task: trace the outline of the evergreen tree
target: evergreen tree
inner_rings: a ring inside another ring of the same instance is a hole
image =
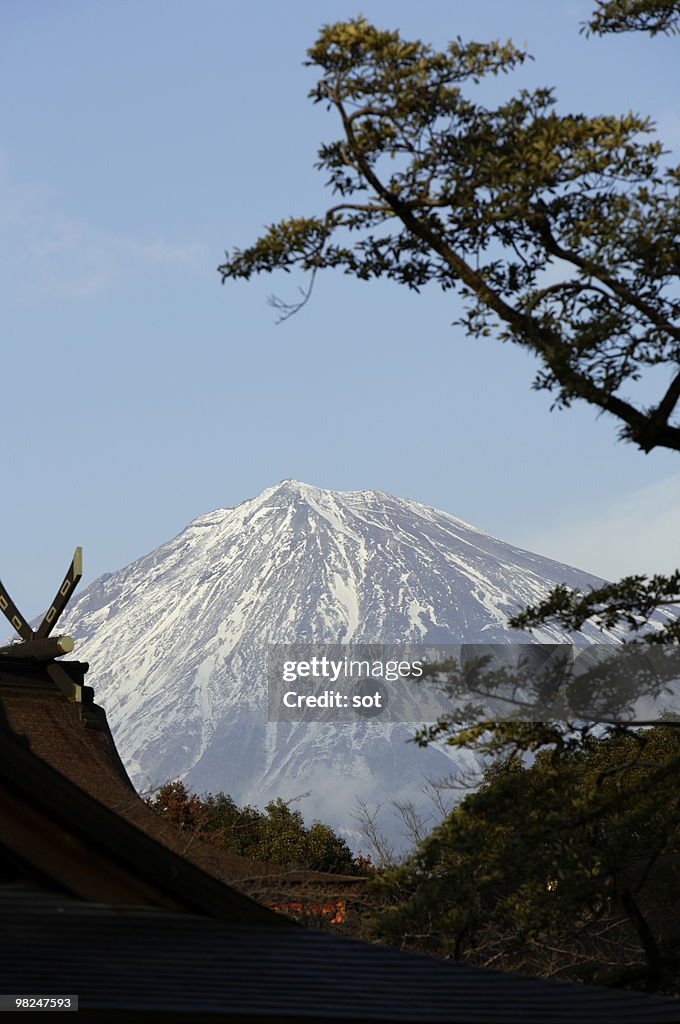
[[[513,756],[489,769],[480,788],[467,796],[405,864],[372,883],[384,905],[375,925],[377,936],[400,945],[515,970],[574,979],[631,985],[672,992],[680,991],[680,921],[675,911],[680,894],[680,800],[676,783],[680,764],[680,732],[661,727],[599,738],[590,735],[579,748],[540,753],[531,766]]]
[[[229,251],[219,269],[223,281],[297,267],[310,275],[309,289],[298,304],[278,303],[283,317],[295,312],[309,299],[316,273],[329,267],[365,280],[388,278],[417,291],[429,283],[460,291],[465,303],[460,322],[471,336],[494,335],[529,349],[541,364],[533,387],[552,391],[557,407],[583,400],[618,421],[621,437],[647,453],[659,447],[680,451],[680,337],[678,292],[680,208],[678,197],[679,168],[664,167],[662,143],[651,137],[651,120],[636,114],[590,116],[557,113],[551,89],[524,90],[499,106],[485,106],[463,90],[487,75],[508,74],[530,56],[510,43],[451,42],[444,52],[378,28],[361,17],[323,27],[306,62],[320,71],[310,97],[335,113],[340,130],[338,138],[319,147],[318,164],[337,200],[319,216],[289,218],[273,225],[251,247]],[[680,573],[667,576],[633,576],[587,596],[559,587],[548,601],[518,617],[515,625],[530,626],[556,618],[576,629],[595,610],[607,621],[642,627],[657,606],[680,600]],[[585,30],[598,34],[635,29],[654,33],[676,31],[680,20],[679,0],[611,0],[599,3]],[[628,398],[626,385],[661,367],[667,378],[650,406]],[[669,622],[664,641],[679,642],[680,626]]]

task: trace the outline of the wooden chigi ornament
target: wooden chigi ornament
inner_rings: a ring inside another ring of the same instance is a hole
[[[67,635],[51,637],[51,633],[64,610],[82,576],[82,547],[77,547],[68,570],[49,608],[37,629],[33,630],[26,619],[20,612],[2,582],[0,580],[0,608],[21,639],[17,642],[0,647],[0,656],[8,656],[14,658],[28,658],[42,662],[47,662],[73,651],[74,647],[73,639]]]

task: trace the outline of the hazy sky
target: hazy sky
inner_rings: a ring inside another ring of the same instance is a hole
[[[336,136],[334,117],[305,99],[314,74],[301,63],[321,24],[358,14],[441,46],[450,38],[512,38],[535,54],[535,63],[488,87],[490,100],[508,95],[521,85],[555,85],[561,111],[622,112],[630,108],[652,115],[666,144],[680,149],[678,40],[629,36],[588,40],[577,31],[590,3],[536,0],[417,3],[332,0],[233,3],[226,0],[0,0],[0,249],[3,495],[0,528],[0,574],[27,616],[43,611],[77,543],[85,548],[86,581],[131,561],[175,534],[200,513],[239,502],[286,476],[337,489],[377,488],[439,506],[504,539],[609,576],[680,564],[680,461],[668,453],[643,454],[616,441],[617,425],[584,407],[550,414],[550,396],[529,390],[534,368],[530,356],[493,340],[475,341],[451,325],[459,310],[456,297],[431,289],[418,296],[396,285],[360,283],[329,272],[320,278],[313,300],[299,316],[278,327],[266,296],[295,297],[299,281],[292,275],[221,286],[216,269],[226,247],[249,244],[265,225],[287,215],[320,212],[329,198],[313,165],[318,141]]]

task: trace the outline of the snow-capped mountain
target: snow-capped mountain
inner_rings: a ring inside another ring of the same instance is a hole
[[[140,790],[182,776],[196,792],[224,790],[239,800],[260,804],[277,795],[312,794],[301,804],[304,814],[346,827],[356,795],[364,799],[413,798],[426,776],[445,776],[453,767],[447,753],[406,743],[414,726],[367,721],[348,723],[267,723],[266,649],[273,642],[477,643],[564,642],[571,638],[554,628],[531,637],[507,629],[509,614],[543,597],[556,581],[584,588],[602,582],[595,577],[499,541],[453,516],[416,502],[375,491],[335,492],[288,480],[235,507],[214,511],[193,521],[181,534],[120,571],[100,577],[76,599],[59,627],[76,638],[75,657],[91,662],[89,679],[106,711],[123,759]],[[584,627],[588,639],[603,639],[594,627]]]

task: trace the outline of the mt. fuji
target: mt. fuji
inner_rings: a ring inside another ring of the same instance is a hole
[[[414,799],[425,777],[447,776],[455,766],[446,751],[407,744],[415,727],[370,721],[347,723],[267,722],[266,652],[268,643],[470,643],[567,642],[575,638],[551,627],[531,636],[507,629],[507,618],[522,606],[538,601],[557,581],[584,588],[602,583],[598,578],[499,541],[445,512],[377,491],[335,492],[287,480],[232,508],[216,510],[193,521],[179,535],[123,569],[100,577],[75,600],[61,624],[76,639],[75,657],[89,661],[97,701],[105,707],[120,752],[135,783],[143,790],[180,776],[197,792],[225,790],[237,800],[262,805],[274,796],[291,797],[309,790],[302,813],[346,828],[356,796],[367,800]],[[580,638],[602,641],[602,633],[587,623]]]

